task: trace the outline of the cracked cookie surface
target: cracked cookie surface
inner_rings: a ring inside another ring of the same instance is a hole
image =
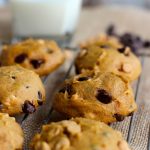
[[[7,46],[4,47],[1,56],[1,64],[2,66],[6,66],[18,64],[25,68],[30,69],[34,71],[41,76],[46,75],[52,72],[58,68],[64,61],[64,55],[61,51],[57,44],[53,41],[44,40],[38,39],[40,40],[29,39],[18,43]]]
[[[13,115],[18,114],[23,112],[26,113],[32,113],[36,110],[37,106],[42,105],[42,104],[45,100],[45,90],[42,82],[38,75],[34,72],[17,65],[18,66],[14,66],[0,67],[0,112],[7,113],[11,115]]]
[[[98,121],[82,118],[73,118],[75,119],[61,121],[56,123],[53,123],[43,126],[41,133],[36,135],[33,139],[31,145],[33,150],[130,150],[127,143],[126,142],[122,137],[121,133],[118,131],[114,130],[105,124]]]
[[[134,100],[133,92],[128,80],[125,79],[120,76],[114,74],[109,72],[102,73],[90,71],[87,71],[82,74],[75,76],[70,79],[66,80],[64,84],[60,90],[56,95],[53,103],[53,107],[59,112],[65,114],[70,117],[81,117],[88,118],[101,121],[107,123],[111,123],[117,121],[122,121],[126,116],[130,116],[137,108],[137,106]]]
[[[9,115],[7,114],[0,113],[0,149],[3,150],[20,150],[22,149],[23,141],[23,132],[21,128],[17,122],[16,123],[15,118],[7,116]]]

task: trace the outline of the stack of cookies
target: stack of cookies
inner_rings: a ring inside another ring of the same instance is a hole
[[[16,123],[15,118],[8,116],[14,116],[22,113],[29,114],[34,113],[38,107],[44,103],[45,99],[45,91],[44,86],[40,78],[40,77],[48,74],[55,70],[63,63],[65,58],[63,53],[58,46],[54,41],[40,40],[28,39],[28,40],[7,46],[4,46],[0,58],[0,66],[1,64],[0,71],[0,150],[22,150],[23,140],[23,132],[20,126]]]
[[[135,102],[134,97],[133,91],[131,87],[131,82],[137,79],[141,72],[141,65],[139,59],[134,55],[129,47],[124,47],[116,38],[105,36],[101,36],[95,40],[91,40],[82,44],[81,46],[81,50],[75,61],[76,75],[69,79],[65,81],[62,87],[56,95],[53,105],[54,109],[64,115],[72,119],[49,124],[43,127],[41,133],[36,135],[33,140],[32,145],[33,150],[128,150],[130,149],[126,142],[123,139],[120,132],[114,130],[107,125],[108,124],[118,121],[122,121],[127,116],[131,116],[137,110],[137,106]]]

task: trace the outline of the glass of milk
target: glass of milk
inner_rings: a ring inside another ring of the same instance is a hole
[[[52,37],[61,36],[65,35],[69,33],[73,33],[77,24],[82,2],[82,0],[10,0],[10,4],[12,12],[13,20],[13,32],[14,36],[19,37]]]

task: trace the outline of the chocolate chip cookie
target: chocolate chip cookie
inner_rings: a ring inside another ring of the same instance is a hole
[[[66,80],[64,84],[57,94],[56,94],[53,106],[57,111],[66,115],[70,117],[81,117],[88,118],[101,121],[107,123],[111,123],[117,121],[122,121],[125,117],[126,116],[130,116],[137,108],[136,104],[134,100],[133,92],[129,83],[129,81],[123,78],[122,77],[109,72],[102,73],[102,74],[98,72],[92,72],[87,71],[82,74],[75,76],[70,79]]]
[[[129,47],[124,47],[116,49],[112,48],[104,48],[97,46],[93,45],[86,48],[87,49],[82,49],[79,54],[76,60],[75,64],[77,73],[80,73],[84,71],[85,70],[98,70],[102,72],[111,72],[118,75],[128,78],[129,81],[132,81],[138,78],[141,72],[141,65],[139,60],[131,51]]]
[[[15,118],[7,116],[9,115],[7,114],[0,113],[0,149],[3,150],[20,150],[22,149],[23,141],[23,132],[21,128],[17,122],[16,124]]]
[[[42,105],[42,104],[45,100],[45,90],[40,78],[39,77],[36,73],[30,70],[24,68],[18,65],[19,66],[12,66],[0,67],[0,112],[7,113],[11,115],[12,115],[24,112],[25,113],[32,113],[36,111],[37,106]]]
[[[53,123],[43,126],[41,133],[36,135],[33,139],[32,143],[31,145],[33,150],[130,150],[130,149],[127,143],[123,138],[120,132],[113,129],[105,124],[98,121],[82,118],[76,118],[74,119],[61,121],[56,123]]]
[[[3,49],[1,56],[1,65],[4,66],[12,65],[17,64],[21,65],[23,67],[30,69],[34,71],[41,76],[46,75],[50,73],[59,67],[64,61],[64,55],[63,53],[58,46],[54,41],[43,40],[39,40],[30,39],[23,41],[9,46],[5,46]]]

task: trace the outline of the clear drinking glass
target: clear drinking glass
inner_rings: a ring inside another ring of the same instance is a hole
[[[53,37],[62,38],[62,37],[73,33],[76,27],[81,7],[82,1],[83,0],[10,0],[10,4],[12,12],[13,20],[13,24],[12,29],[13,27],[13,35],[16,37],[45,37]]]

